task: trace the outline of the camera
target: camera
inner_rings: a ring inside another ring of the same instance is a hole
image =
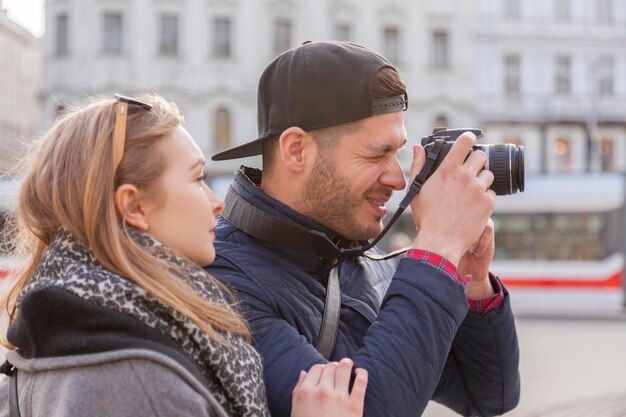
[[[524,147],[513,144],[477,144],[472,147],[472,151],[480,150],[486,153],[487,157],[487,161],[484,168],[492,172],[494,176],[494,180],[490,188],[498,195],[509,195],[524,191]],[[482,137],[482,129],[457,129],[435,128],[429,136],[422,137],[421,143],[428,155],[437,141],[442,141],[443,145],[428,175],[428,177],[434,173],[450,150],[453,144],[459,136],[466,132],[471,132],[475,134],[477,139]]]

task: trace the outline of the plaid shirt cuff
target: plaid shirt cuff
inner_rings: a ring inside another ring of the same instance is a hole
[[[457,267],[443,257],[435,253],[418,249],[409,249],[404,256],[430,265],[463,287],[465,291],[471,280],[471,275],[467,275],[463,277]],[[490,272],[489,279],[494,290],[494,294],[484,299],[478,300],[468,300],[471,312],[484,316],[491,311],[499,307],[503,300],[504,296],[502,286],[497,278]]]
[[[455,266],[445,258],[435,253],[418,249],[409,249],[404,256],[430,265],[439,271],[444,273],[448,277],[463,287],[465,291],[471,279],[470,275],[463,277],[456,266]]]
[[[489,277],[490,282],[494,290],[494,294],[493,295],[481,300],[468,300],[470,307],[470,311],[477,314],[481,316],[485,316],[486,314],[500,306],[504,298],[503,288],[499,280],[490,272]]]

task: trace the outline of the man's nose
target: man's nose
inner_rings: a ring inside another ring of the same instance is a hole
[[[399,160],[396,156],[390,164],[387,171],[381,176],[380,181],[383,185],[389,186],[395,190],[401,190],[406,187],[406,183],[404,173],[401,165]]]

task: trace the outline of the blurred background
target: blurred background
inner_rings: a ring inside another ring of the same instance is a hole
[[[0,0],[0,173],[6,173],[25,148],[62,110],[94,95],[133,94],[154,90],[182,106],[188,129],[206,155],[256,138],[256,86],[262,70],[276,55],[307,40],[349,40],[377,50],[395,65],[407,82],[410,105],[404,116],[410,140],[417,142],[438,126],[483,128],[482,143],[511,143],[525,147],[525,193],[499,197],[494,215],[497,249],[493,269],[506,282],[517,318],[521,350],[522,395],[520,406],[508,416],[626,416],[626,323],[624,278],[624,254],[626,221],[626,0],[418,0]],[[261,166],[258,158],[207,164],[208,183],[223,196],[239,164]],[[0,175],[0,228],[19,187],[19,176]],[[384,249],[405,246],[414,232],[406,215],[383,244]],[[0,253],[0,279],[6,287],[12,260]],[[431,404],[424,415],[434,417],[456,415],[438,404]],[[406,151],[402,162],[408,171],[410,153]],[[393,212],[401,195],[388,204]]]

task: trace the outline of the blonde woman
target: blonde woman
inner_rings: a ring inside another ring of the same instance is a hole
[[[224,203],[204,184],[204,156],[182,125],[184,121],[176,105],[154,95],[132,99],[121,97],[94,101],[59,118],[33,149],[24,170],[17,211],[16,255],[27,257],[27,265],[0,304],[11,320],[6,339],[2,343],[10,349],[1,370],[10,377],[0,380],[0,416],[268,416],[260,357],[249,344],[251,336],[244,320],[237,313],[228,290],[198,267],[214,261],[214,228]],[[293,394],[293,416],[362,416],[367,374],[357,368],[353,388],[349,390],[352,362],[345,360],[324,366],[317,365],[307,373],[303,371]]]

